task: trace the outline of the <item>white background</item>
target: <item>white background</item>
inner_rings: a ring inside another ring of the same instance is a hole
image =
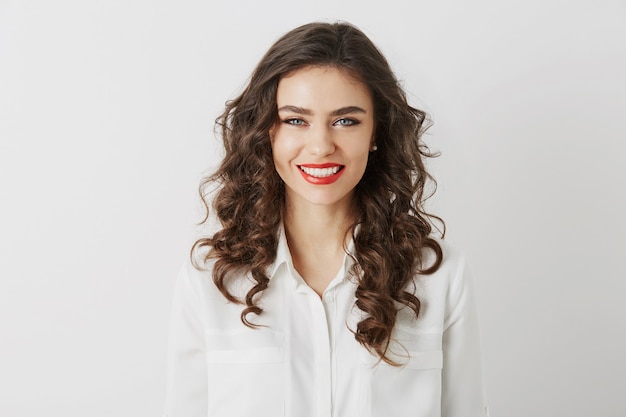
[[[573,1],[385,1],[369,7],[363,0],[294,2],[131,0],[0,1],[0,416],[131,417],[159,415],[163,404],[167,321],[175,276],[189,249],[200,213],[196,189],[201,173],[220,158],[212,124],[225,102],[240,90],[259,58],[277,37],[291,28],[308,21],[345,19],[361,27],[384,51],[408,91],[412,104],[429,111],[435,123],[425,140],[443,156],[429,163],[441,186],[430,207],[448,221],[448,239],[468,251],[477,284],[483,333],[486,385],[493,416],[626,416],[626,201],[626,4],[623,0]]]

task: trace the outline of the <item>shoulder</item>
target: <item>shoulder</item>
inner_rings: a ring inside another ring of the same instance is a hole
[[[463,251],[453,244],[440,238],[431,237],[439,246],[441,248],[442,256],[442,260],[439,268],[432,274],[425,276],[435,276],[449,280],[454,280],[466,267],[466,257]],[[424,248],[424,265],[428,266],[433,264],[436,260],[436,255],[435,251],[429,248]]]
[[[213,262],[204,264],[196,259],[187,258],[182,265],[177,278],[177,290],[190,294],[204,304],[207,298],[210,298],[214,286],[212,280],[212,272]]]
[[[179,281],[182,281],[196,292],[205,301],[223,301],[225,298],[218,289],[213,279],[213,271],[215,267],[216,259],[211,259],[205,260],[197,258],[193,259],[188,258],[183,265],[179,277]],[[241,272],[231,272],[225,280],[226,287],[230,293],[237,297],[240,297],[246,294],[253,282],[248,278],[248,274]]]
[[[466,258],[464,252],[455,245],[438,238],[434,238],[441,248],[442,254],[442,260],[440,266],[435,272],[428,274],[417,273],[414,278],[414,293],[420,301],[421,309],[417,322],[417,326],[432,333],[438,333],[442,332],[451,310],[456,305],[467,288],[468,275]],[[435,250],[424,248],[424,266],[432,265],[436,258]],[[412,323],[410,317],[404,319],[399,317],[400,322]]]
[[[194,265],[191,259],[187,259],[182,266],[177,281],[177,299],[182,303],[195,310],[207,329],[231,328],[236,329],[242,325],[239,318],[241,311],[241,305],[228,301],[214,283],[212,273],[215,262],[212,260]],[[230,281],[235,285],[248,280],[240,279]],[[233,292],[238,296],[241,292]]]

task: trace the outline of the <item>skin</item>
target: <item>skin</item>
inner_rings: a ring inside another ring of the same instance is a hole
[[[372,97],[365,85],[344,71],[333,67],[308,67],[296,71],[280,79],[277,92],[278,122],[270,133],[275,168],[285,183],[286,207],[284,223],[288,242],[295,268],[311,288],[321,296],[342,265],[348,229],[354,218],[352,201],[355,187],[363,176],[373,141],[374,123],[374,114]],[[302,165],[309,166],[309,174],[302,174]],[[328,167],[324,170],[311,171],[310,167]],[[327,174],[336,171],[329,179]]]

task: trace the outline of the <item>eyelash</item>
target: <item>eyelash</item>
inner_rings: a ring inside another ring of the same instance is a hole
[[[342,118],[333,123],[334,124],[336,124],[340,126],[345,126],[343,127],[358,125],[360,122],[358,120],[350,118]],[[340,122],[343,122],[341,121],[348,122],[347,124],[341,123]]]
[[[332,124],[338,126],[347,127],[357,125],[361,123],[358,120],[350,118],[340,118]],[[282,121],[283,123],[294,126],[301,126],[307,123],[299,118],[289,118]]]
[[[294,126],[301,126],[305,124],[306,123],[304,120],[297,118],[290,118],[282,121],[283,123]]]

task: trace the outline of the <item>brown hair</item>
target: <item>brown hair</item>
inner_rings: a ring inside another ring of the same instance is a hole
[[[424,129],[425,113],[410,106],[403,91],[383,55],[360,29],[346,23],[310,23],[292,30],[279,39],[268,51],[255,69],[247,86],[239,96],[226,104],[225,110],[216,122],[224,142],[225,156],[216,172],[203,180],[200,188],[208,219],[208,199],[206,191],[212,183],[218,186],[212,205],[222,227],[214,235],[196,240],[191,253],[202,248],[208,249],[203,255],[204,262],[214,258],[212,274],[216,286],[229,301],[246,305],[240,316],[245,325],[254,326],[247,319],[248,313],[261,314],[262,310],[256,302],[269,283],[266,270],[275,260],[285,198],[284,184],[274,168],[269,132],[278,119],[276,97],[279,80],[288,73],[307,66],[330,66],[346,70],[368,87],[374,101],[375,139],[378,149],[370,155],[364,175],[355,188],[356,223],[351,228],[355,249],[352,275],[357,282],[356,305],[365,315],[353,331],[357,341],[388,363],[395,364],[386,355],[398,310],[396,303],[409,308],[418,316],[421,303],[409,287],[416,273],[429,274],[438,269],[443,257],[440,245],[430,236],[432,229],[431,218],[442,220],[424,211],[425,185],[432,178],[425,169],[423,159],[432,155],[420,139]],[[228,278],[242,272],[250,277],[254,284],[242,301],[228,290]],[[425,247],[435,252],[435,261],[430,265],[425,265]]]

